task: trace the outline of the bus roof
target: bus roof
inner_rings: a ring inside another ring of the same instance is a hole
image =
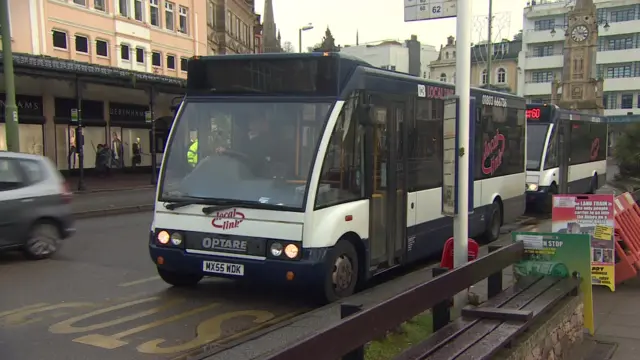
[[[378,68],[359,58],[341,53],[329,52],[313,52],[311,53],[275,53],[220,55],[193,57],[189,65],[188,94],[190,89],[195,92],[261,94],[270,93],[277,95],[287,93],[295,93],[299,95],[309,94],[329,96],[345,96],[358,86],[362,86],[361,78],[381,78],[398,81],[411,86],[410,91],[417,93],[417,84],[452,90],[451,95],[455,89],[454,85],[394,71]],[[512,99],[518,103],[523,102],[520,107],[524,108],[524,99],[516,95],[482,88],[472,88],[472,92],[479,92],[483,94]],[[255,74],[262,65],[274,70],[259,74],[269,78],[273,83],[256,84]],[[393,86],[405,94],[410,89],[398,83]],[[318,65],[300,69],[305,60]],[[307,79],[304,84],[300,84],[299,78]],[[293,76],[294,71],[301,76]],[[324,63],[318,61],[325,58]],[[227,82],[227,86],[221,84]],[[381,89],[387,91],[392,89]]]

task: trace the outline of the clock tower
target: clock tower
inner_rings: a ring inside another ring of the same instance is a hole
[[[598,34],[598,24],[596,16],[596,7],[592,0],[576,0],[574,8],[567,15],[568,21],[564,45],[564,62],[561,81],[555,81],[552,85],[552,102],[562,108],[580,110],[603,115],[604,109],[602,102],[603,96],[603,79],[595,79],[596,72],[596,61]],[[557,93],[562,89],[561,95]]]

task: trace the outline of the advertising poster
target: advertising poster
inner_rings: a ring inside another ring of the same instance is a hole
[[[614,202],[614,195],[597,194],[595,195],[555,195],[553,199],[552,220],[552,231],[558,233],[590,234],[591,247],[591,276],[593,285],[607,286],[611,291],[615,291],[615,265],[614,212],[613,208]]]
[[[566,277],[572,276],[583,279],[580,285],[580,291],[583,297],[584,307],[584,325],[593,336],[595,330],[593,308],[592,286],[589,280],[591,269],[591,251],[588,234],[570,234],[527,232],[514,232],[512,236],[513,241],[523,241],[525,249],[525,258],[513,267],[515,277],[530,276],[543,276]]]

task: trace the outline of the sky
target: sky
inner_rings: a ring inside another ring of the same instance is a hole
[[[314,29],[303,32],[302,39],[303,49],[321,42],[328,25],[338,45],[354,45],[356,41],[356,31],[358,31],[360,44],[390,39],[397,40],[406,40],[413,34],[418,35],[418,40],[425,44],[433,45],[437,48],[446,43],[446,38],[450,35],[456,36],[456,18],[421,21],[404,23],[404,0],[273,0],[276,25],[281,32],[283,42],[290,41],[297,50],[298,46],[298,29],[309,23],[313,24]],[[511,38],[522,28],[523,10],[527,0],[493,0],[494,23],[492,36],[494,41],[504,38]],[[471,0],[474,22],[471,35],[472,42],[478,42],[487,38],[487,17],[489,0]],[[256,13],[263,14],[264,0],[255,0]]]

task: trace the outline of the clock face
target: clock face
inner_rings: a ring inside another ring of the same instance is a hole
[[[571,37],[574,41],[578,42],[582,42],[586,40],[587,39],[589,35],[589,31],[587,27],[583,25],[579,25],[575,27],[574,27],[572,31],[571,32]]]

